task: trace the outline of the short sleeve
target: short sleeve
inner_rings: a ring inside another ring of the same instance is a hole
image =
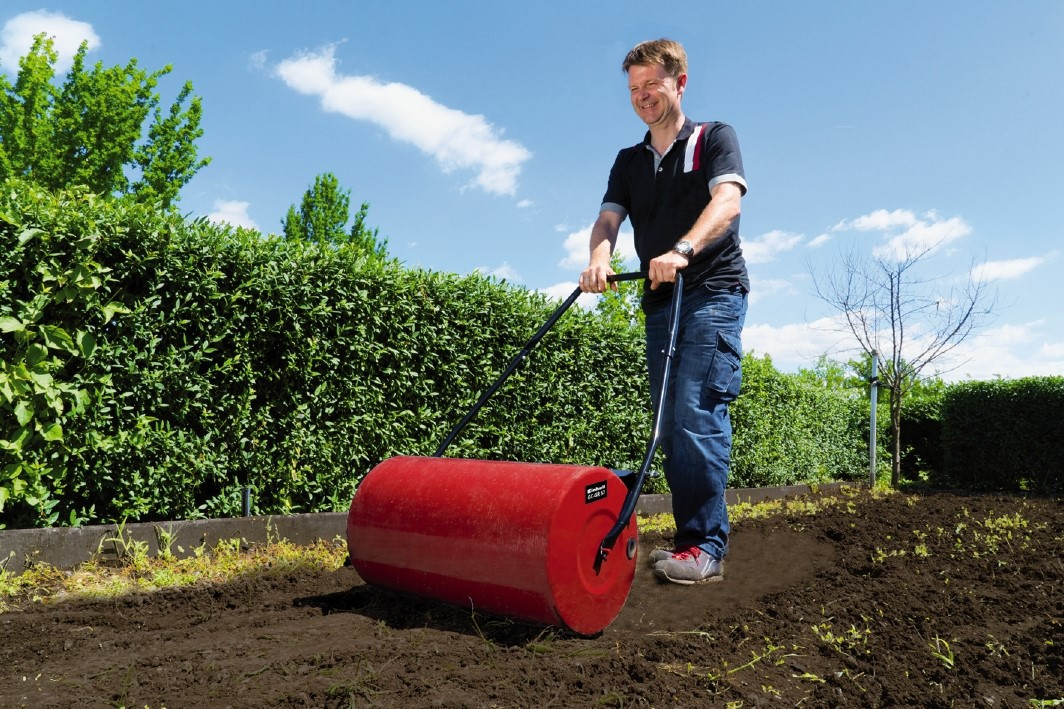
[[[724,182],[734,182],[740,186],[741,191],[745,195],[747,191],[747,186],[739,144],[735,131],[730,125],[719,123],[713,125],[711,129],[707,131],[705,149],[708,158],[704,165],[706,172],[708,187],[711,191],[715,186]]]
[[[626,151],[622,150],[618,154],[610,172],[606,191],[603,197],[600,209],[606,211],[611,211],[627,215],[631,208],[631,200],[629,187],[625,178],[623,165]]]

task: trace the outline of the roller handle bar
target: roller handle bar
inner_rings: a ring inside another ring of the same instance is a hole
[[[662,389],[654,412],[651,437],[640,469],[634,481],[630,483],[628,492],[617,520],[600,544],[594,567],[597,572],[618,538],[627,525],[634,511],[644,483],[661,439],[661,424],[667,399],[668,385],[674,355],[682,303],[683,277],[681,272],[677,271],[670,306],[667,341],[662,368]]]
[[[499,377],[491,384],[461,421],[452,429],[444,440],[434,452],[433,457],[441,457],[457,436],[516,369],[557,321],[571,306],[581,294],[582,290],[578,286],[551,315],[514,358]],[[646,278],[646,272],[630,272],[619,274],[612,274],[607,277],[607,281],[612,283]]]

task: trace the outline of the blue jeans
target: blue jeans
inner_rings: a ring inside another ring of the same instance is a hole
[[[729,523],[725,495],[729,471],[732,433],[728,404],[737,397],[741,383],[741,333],[747,309],[747,295],[739,289],[732,291],[716,291],[701,286],[685,291],[677,333],[677,340],[661,428],[661,446],[665,456],[664,473],[672,494],[673,511],[677,528],[676,547],[697,546],[716,558],[723,559],[728,550]],[[662,391],[662,365],[668,341],[669,306],[646,314],[646,354],[654,411]]]

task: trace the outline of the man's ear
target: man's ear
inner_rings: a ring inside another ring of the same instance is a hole
[[[685,73],[681,73],[676,79],[678,93],[682,95],[685,89],[687,81],[688,75]]]

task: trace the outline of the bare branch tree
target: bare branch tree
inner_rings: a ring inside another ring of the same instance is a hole
[[[935,364],[935,374],[941,374],[959,365],[945,368],[947,357],[975,331],[989,322],[997,305],[997,297],[986,281],[975,278],[974,261],[963,284],[948,277],[929,277],[922,275],[924,263],[940,244],[906,249],[899,253],[873,252],[873,256],[864,256],[855,249],[843,254],[838,266],[821,274],[810,268],[816,295],[841,315],[845,324],[841,329],[853,337],[866,355],[881,354],[880,383],[888,388],[891,419],[892,485],[899,484],[901,465],[901,414],[905,397]]]

